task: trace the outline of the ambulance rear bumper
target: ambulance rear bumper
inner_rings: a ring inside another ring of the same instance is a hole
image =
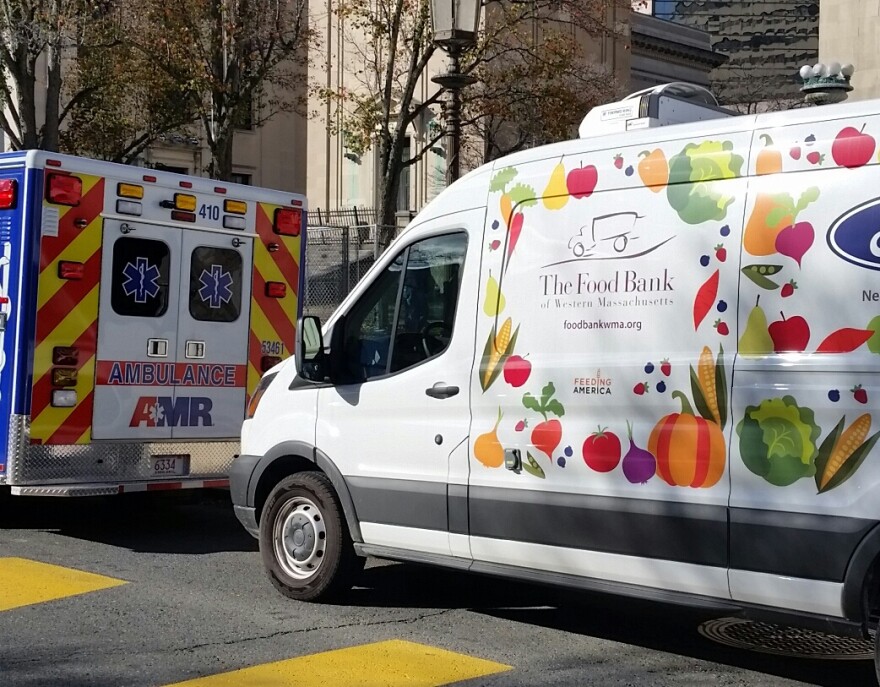
[[[167,491],[210,488],[224,489],[229,487],[229,479],[195,479],[191,480],[166,480],[147,482],[99,483],[51,484],[42,485],[36,484],[11,486],[12,495],[29,496],[85,497],[92,496],[109,496],[127,493]]]

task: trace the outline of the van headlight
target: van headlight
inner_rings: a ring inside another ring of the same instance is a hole
[[[277,372],[276,372],[263,376],[250,400],[247,407],[246,418],[244,419],[251,419],[255,414],[261,399],[268,387],[277,375]]]

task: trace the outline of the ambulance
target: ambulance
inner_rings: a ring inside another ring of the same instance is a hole
[[[0,418],[0,483],[17,495],[85,496],[187,488],[228,486],[228,470],[236,453],[245,409],[262,373],[292,353],[302,275],[306,201],[301,195],[40,151],[0,154]]]
[[[425,207],[324,325],[304,317],[296,354],[263,376],[243,425],[241,454],[231,467],[230,487],[238,518],[258,539],[267,576],[280,591],[293,599],[323,599],[344,593],[367,555],[675,603],[868,637],[880,612],[880,134],[880,100],[733,117],[697,87],[672,84],[591,110],[574,140],[520,152],[480,167],[456,182]]]

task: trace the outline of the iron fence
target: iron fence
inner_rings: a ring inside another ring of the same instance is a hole
[[[388,233],[375,220],[375,210],[360,208],[348,208],[340,210],[328,211],[314,210],[309,212],[306,238],[303,308],[305,314],[316,315],[325,320],[365,274],[385,248],[383,237]]]

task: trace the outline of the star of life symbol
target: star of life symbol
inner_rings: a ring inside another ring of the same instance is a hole
[[[149,413],[150,418],[153,423],[156,423],[163,419],[164,415],[164,410],[158,403],[150,406]]]
[[[134,263],[129,262],[121,272],[125,279],[121,285],[126,296],[133,296],[136,303],[145,304],[148,298],[153,298],[157,296],[160,290],[159,284],[160,272],[156,265],[150,265],[147,258],[136,257]]]
[[[231,274],[223,270],[221,265],[211,265],[210,270],[204,269],[200,277],[200,282],[202,286],[198,293],[203,302],[207,303],[211,309],[215,309],[220,308],[224,303],[228,303],[231,299],[233,294],[231,288],[233,281]]]

